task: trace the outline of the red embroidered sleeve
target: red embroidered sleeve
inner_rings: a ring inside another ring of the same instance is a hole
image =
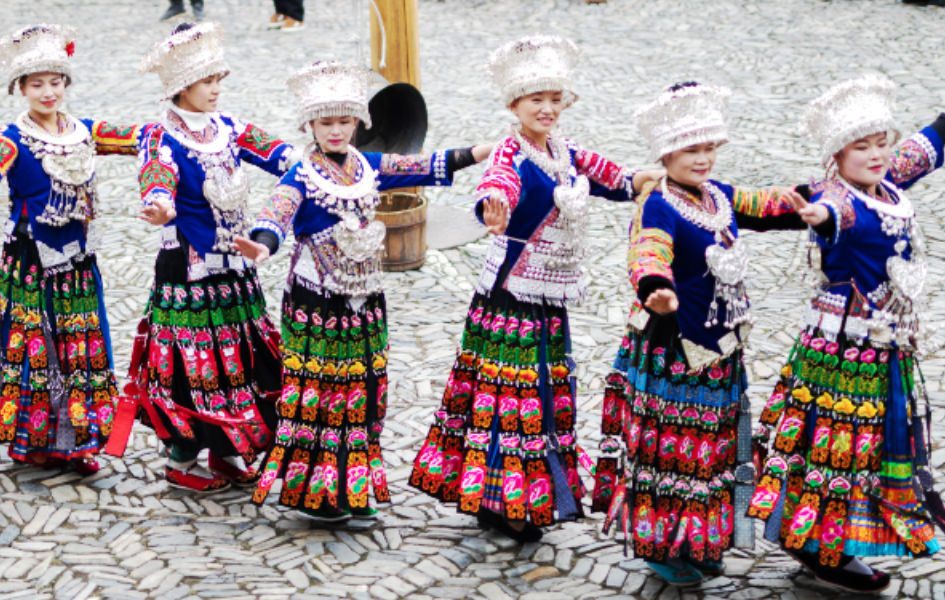
[[[270,160],[272,156],[285,142],[269,134],[252,124],[247,124],[243,132],[237,139],[237,145],[242,148],[254,154],[264,160]]]
[[[97,154],[136,154],[139,136],[142,126],[116,126],[104,121],[95,121],[91,133]]]
[[[577,147],[574,156],[575,166],[578,173],[585,175],[590,179],[610,189],[617,189],[626,185],[627,170],[598,154]]]
[[[139,181],[142,199],[145,204],[149,204],[156,195],[161,195],[172,201],[176,196],[176,190],[179,177],[177,166],[173,159],[172,150],[163,144],[164,129],[158,126],[151,129],[143,142],[141,152],[141,167],[139,173]]]
[[[2,179],[13,165],[18,155],[18,150],[16,144],[7,137],[0,135],[0,179]]]
[[[517,142],[510,138],[497,145],[490,157],[490,162],[477,189],[477,199],[481,201],[493,191],[497,192],[507,200],[509,210],[514,209],[518,202],[521,194],[521,180],[515,164],[515,156],[519,149]]]
[[[788,197],[779,188],[770,188],[755,190],[747,190],[736,188],[733,191],[732,201],[734,210],[747,216],[761,218],[780,215],[794,212],[794,208]]]

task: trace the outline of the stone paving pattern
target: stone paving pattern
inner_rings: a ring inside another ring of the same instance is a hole
[[[25,467],[0,457],[0,598],[114,599],[279,598],[656,598],[805,599],[845,597],[816,584],[771,543],[759,542],[754,552],[733,551],[727,558],[727,574],[684,592],[666,586],[637,561],[625,558],[621,544],[600,533],[600,515],[549,529],[541,542],[523,546],[477,529],[475,521],[406,487],[410,464],[435,410],[459,340],[463,318],[488,242],[484,239],[455,249],[429,252],[423,269],[386,276],[391,326],[391,412],[383,440],[394,500],[378,525],[322,530],[275,505],[251,506],[246,490],[199,497],[166,486],[157,439],[139,426],[124,460],[108,459],[94,477]],[[429,112],[428,149],[500,139],[512,121],[482,69],[489,52],[506,41],[529,32],[553,32],[573,37],[584,53],[574,84],[582,99],[561,119],[564,133],[624,164],[639,165],[646,154],[631,118],[632,109],[675,81],[691,79],[730,86],[731,143],[720,151],[715,176],[745,186],[800,183],[822,174],[813,145],[799,135],[796,124],[804,103],[830,84],[871,69],[883,72],[899,84],[899,119],[907,134],[930,122],[945,105],[944,9],[906,7],[895,0],[614,0],[590,7],[580,0],[419,0],[422,82]],[[208,17],[225,25],[231,74],[226,81],[222,107],[300,145],[308,141],[294,126],[293,101],[283,83],[290,73],[316,58],[358,59],[359,33],[367,38],[367,1],[309,0],[306,30],[288,35],[264,30],[272,5],[268,0],[206,0]],[[159,81],[136,71],[142,55],[172,27],[155,21],[167,5],[163,0],[2,0],[0,30],[40,21],[69,23],[79,30],[69,111],[125,124],[156,118]],[[634,206],[597,202],[591,212],[591,291],[587,302],[571,312],[579,389],[580,435],[583,445],[596,455],[603,383],[622,331],[631,293],[625,272],[626,236]],[[97,162],[103,213],[108,229],[101,259],[118,373],[126,371],[133,330],[146,302],[157,241],[156,231],[135,218],[138,202],[134,158],[106,157]],[[801,284],[804,232],[745,234],[755,255],[750,290],[757,322],[747,360],[756,414],[791,343],[805,291]],[[935,175],[912,189],[933,255],[926,322],[939,326],[945,316],[942,175]],[[896,574],[884,597],[945,599],[945,558],[881,559],[869,561]],[[429,193],[434,204],[468,208],[480,166],[459,174],[454,188]],[[275,318],[287,264],[284,252],[259,269]],[[923,362],[938,417],[942,417],[945,351],[937,349]],[[276,180],[253,169],[253,206],[258,208]],[[21,98],[0,98],[0,120],[9,121],[25,107]],[[944,426],[935,424],[935,466],[945,464]]]

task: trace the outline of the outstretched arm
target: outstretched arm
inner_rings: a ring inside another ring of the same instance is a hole
[[[113,154],[136,154],[150,126],[133,125],[129,126],[121,126],[113,125],[105,121],[89,121],[92,140],[95,145],[96,153],[100,155]]]
[[[758,189],[729,188],[736,219],[737,227],[762,231],[781,229],[804,229],[806,225],[797,211],[808,204],[795,187],[772,187]]]
[[[275,254],[291,230],[294,219],[303,199],[303,194],[294,176],[297,170],[293,169],[285,175],[276,187],[257,218],[249,239],[241,238],[243,243],[234,240],[241,253],[257,262],[261,262],[271,254]],[[260,244],[265,247],[267,251],[266,255],[256,258],[261,253]]]
[[[574,152],[575,167],[578,174],[587,176],[591,184],[591,195],[598,196],[615,201],[625,201],[633,199],[640,193],[648,182],[657,181],[665,175],[665,169],[660,168],[652,169],[630,169],[622,167],[598,154],[584,149],[578,146],[573,142],[569,142]]]
[[[364,153],[373,168],[378,172],[379,190],[403,187],[426,186],[452,186],[453,177],[456,172],[483,160],[488,156],[493,146],[488,144],[471,147],[436,151],[431,154],[419,154],[405,155],[385,153]]]
[[[943,165],[943,140],[945,140],[945,112],[931,124],[908,138],[898,145],[892,154],[890,169],[886,177],[901,188],[907,188],[923,177]]]
[[[256,126],[233,119],[235,128],[241,132],[236,141],[240,158],[274,175],[281,176],[302,159],[302,154],[300,150]]]

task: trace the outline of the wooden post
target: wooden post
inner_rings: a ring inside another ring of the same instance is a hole
[[[371,44],[372,66],[374,70],[384,76],[390,83],[407,82],[420,89],[417,0],[375,0],[384,25],[386,36],[386,66],[382,69],[379,64],[381,57],[381,31],[374,9],[370,8],[371,30]]]

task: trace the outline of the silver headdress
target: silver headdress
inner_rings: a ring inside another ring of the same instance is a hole
[[[210,76],[218,74],[225,77],[229,72],[229,68],[224,59],[222,44],[224,37],[223,28],[215,23],[202,23],[173,34],[165,40],[154,45],[141,64],[141,72],[157,72],[164,88],[164,98],[169,99],[184,90],[189,86]]]
[[[73,52],[76,33],[72,27],[53,24],[40,24],[22,28],[0,40],[0,70],[5,71],[8,79],[8,93],[12,95],[17,81],[22,76],[36,73],[47,72],[60,73],[71,81],[71,71],[70,58]]]
[[[727,88],[698,84],[684,85],[662,92],[655,101],[638,109],[634,113],[640,131],[650,150],[649,159],[654,161],[672,152],[692,145],[713,142],[721,145],[729,140],[723,113],[726,99],[732,93]]]
[[[564,108],[569,106],[579,98],[572,89],[571,72],[576,62],[579,52],[576,46],[571,40],[557,36],[536,35],[524,38],[508,43],[493,52],[488,63],[488,70],[500,90],[504,104],[508,107],[515,100],[529,94],[545,91],[562,91]]]
[[[367,96],[370,77],[370,71],[360,66],[342,64],[336,61],[318,61],[294,73],[287,81],[287,86],[296,98],[300,130],[304,131],[306,124],[313,120],[324,117],[349,116],[358,118],[368,129],[372,123],[368,108],[368,100]]]
[[[894,84],[884,76],[871,74],[835,85],[809,104],[801,120],[802,129],[820,146],[820,157],[824,167],[828,165],[835,154],[848,144],[865,136],[886,131],[893,132],[898,131],[892,116],[894,100]]]

